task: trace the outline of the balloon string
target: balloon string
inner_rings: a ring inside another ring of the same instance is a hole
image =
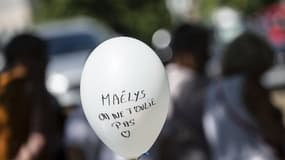
[[[147,152],[141,155],[141,156],[136,159],[138,160],[143,160],[149,156],[149,152]]]

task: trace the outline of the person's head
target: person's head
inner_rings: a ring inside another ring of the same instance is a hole
[[[179,63],[186,66],[190,67],[195,70],[199,72],[204,72],[205,66],[209,56],[210,33],[210,31],[206,28],[198,25],[190,24],[183,24],[178,27],[173,31],[172,36],[171,47],[174,54],[174,58],[175,62]]]
[[[37,74],[44,74],[48,60],[47,51],[47,46],[45,42],[45,41],[34,35],[29,33],[24,33],[18,35],[11,39],[11,41],[4,48],[4,56],[6,63],[7,67],[16,66],[14,65],[20,64],[24,66],[27,71],[28,75]]]
[[[223,56],[222,63],[222,72],[224,77],[229,77],[234,75],[238,75],[243,76],[245,80],[243,84],[242,91],[242,99],[248,112],[253,118],[257,123],[260,128],[261,134],[266,142],[273,148],[275,152],[280,158],[284,156],[284,152],[283,151],[285,130],[283,125],[281,112],[273,105],[270,99],[270,92],[266,88],[262,86],[261,82],[261,78],[264,72],[272,66],[273,64],[274,51],[266,41],[260,37],[252,33],[245,32],[234,40],[227,48]]]
[[[229,76],[235,74],[243,74],[247,76],[255,77],[259,78],[263,73],[273,65],[274,52],[270,45],[262,38],[253,33],[245,32],[238,37],[231,43],[229,44],[224,53],[222,60],[222,74],[225,76]]]

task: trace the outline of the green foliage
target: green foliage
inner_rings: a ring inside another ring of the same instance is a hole
[[[154,31],[157,29],[162,27],[167,28],[171,26],[170,18],[165,5],[165,0],[43,0],[37,1],[35,0],[35,19],[38,21],[44,21],[52,19],[58,19],[81,15],[85,15],[93,17],[113,27],[117,31],[124,34],[136,37],[145,41],[149,42]],[[268,5],[278,1],[279,0],[197,0],[199,4],[199,8],[198,11],[201,16],[203,22],[207,22],[213,10],[220,6],[226,5],[237,9],[246,15],[251,15]]]
[[[149,42],[154,31],[161,27],[170,27],[170,18],[166,9],[164,0],[147,0],[141,1],[143,0],[41,0],[35,7],[35,19],[38,21],[43,21],[51,19],[56,19],[80,15],[85,15],[93,17],[102,21],[107,24],[111,26],[117,31],[123,34],[130,35],[141,39],[145,41]]]

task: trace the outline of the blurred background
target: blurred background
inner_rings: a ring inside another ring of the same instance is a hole
[[[32,30],[39,34],[42,38],[47,39],[49,48],[49,54],[51,58],[48,70],[47,83],[48,90],[53,94],[61,98],[62,103],[78,103],[78,98],[71,98],[75,93],[71,91],[78,89],[78,86],[83,63],[90,52],[94,48],[102,41],[114,36],[123,35],[131,36],[140,39],[155,48],[162,60],[166,62],[171,59],[171,51],[167,49],[171,39],[170,30],[181,23],[190,22],[200,23],[210,27],[214,30],[215,38],[213,42],[213,54],[219,54],[224,44],[231,41],[233,39],[246,28],[250,28],[266,37],[278,51],[282,52],[284,47],[284,6],[280,0],[255,0],[249,1],[231,0],[227,1],[219,0],[164,0],[148,1],[124,0],[119,2],[86,0],[83,1],[71,0],[0,0],[1,11],[0,22],[0,42],[3,47],[9,40],[10,38],[17,34],[27,30]],[[218,67],[214,66],[209,69],[212,75],[218,73]],[[1,58],[0,68],[3,68],[5,61]],[[68,92],[69,95],[61,96]]]
[[[89,127],[81,110],[79,91],[80,78],[84,63],[91,51],[104,40],[116,36],[124,35],[134,37],[143,41],[154,49],[165,65],[172,63],[174,53],[171,47],[173,39],[172,30],[183,24],[190,24],[194,23],[208,28],[212,35],[209,47],[210,58],[206,66],[206,75],[212,80],[221,76],[221,58],[226,46],[247,29],[263,38],[274,50],[274,64],[262,77],[260,81],[266,89],[278,88],[278,94],[274,94],[275,98],[279,99],[279,103],[285,103],[283,87],[285,87],[285,1],[281,0],[168,0],[122,0],[118,1],[110,0],[14,0],[0,0],[0,49],[0,72],[5,70],[4,48],[11,40],[15,36],[24,32],[33,32],[47,43],[48,57],[49,61],[46,70],[45,85],[49,93],[56,98],[63,114],[63,149],[61,159],[120,159],[101,144]],[[191,160],[199,160],[199,158],[185,158]],[[159,149],[154,149],[154,156]]]

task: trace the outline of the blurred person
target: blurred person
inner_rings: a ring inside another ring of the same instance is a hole
[[[122,158],[118,156],[114,153],[101,142],[91,127],[88,123],[81,106],[78,106],[72,111],[71,112],[67,118],[65,128],[65,132],[64,136],[66,148],[66,153],[68,160],[123,160]]]
[[[265,71],[271,67],[273,63],[273,50],[265,40],[258,36],[249,32],[245,32],[233,41],[226,49],[222,59],[222,69],[223,77],[211,85],[205,111],[204,120],[204,124],[207,138],[211,146],[212,155],[214,160],[278,160],[285,159],[285,142],[285,131],[282,122],[282,114],[272,103],[270,97],[270,92],[261,85],[261,78]]]
[[[173,102],[172,111],[158,141],[158,145],[157,150],[159,159],[164,160],[174,160],[172,159],[181,160],[204,160],[208,159],[208,146],[203,132],[202,123],[203,103],[208,82],[208,79],[205,73],[205,68],[209,55],[209,51],[208,51],[210,40],[210,34],[209,30],[201,26],[194,24],[184,24],[174,29],[171,45],[174,55],[174,59],[166,68],[168,75],[170,86],[171,97]]]
[[[5,69],[0,75],[0,123],[1,127],[0,134],[0,159],[4,160],[8,159],[23,160],[41,159],[42,160],[52,159],[53,160],[57,158],[56,155],[60,144],[60,140],[59,107],[56,101],[47,91],[45,87],[45,71],[48,60],[46,43],[38,37],[28,33],[24,33],[16,36],[10,41],[4,49],[4,55],[6,63]]]

